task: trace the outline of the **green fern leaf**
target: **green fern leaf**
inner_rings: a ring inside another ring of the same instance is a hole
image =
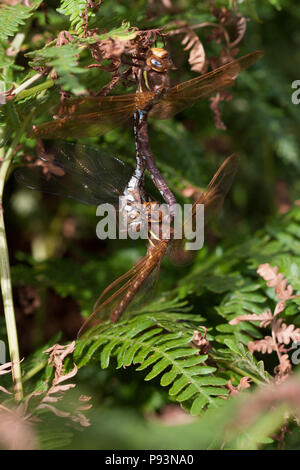
[[[198,396],[194,401],[191,407],[190,411],[193,416],[199,415],[202,411],[207,402],[205,397],[201,396]]]
[[[117,361],[117,368],[138,364],[137,371],[149,370],[144,380],[149,381],[161,375],[160,382],[162,386],[170,386],[169,393],[178,402],[188,402],[187,406],[191,406],[201,395],[205,399],[201,400],[202,406],[215,406],[215,397],[228,394],[225,387],[227,380],[222,377],[212,376],[212,373],[216,374],[216,368],[205,363],[209,355],[200,354],[198,349],[191,345],[195,327],[191,325],[181,330],[181,324],[178,331],[169,332],[161,326],[157,327],[156,313],[135,316],[130,319],[114,325],[106,323],[99,326],[90,331],[78,341],[74,356],[80,368],[100,353],[100,363],[102,368],[107,368],[111,357],[115,357]],[[163,319],[163,313],[157,313],[160,323]],[[199,399],[194,410],[201,408]],[[165,315],[164,320],[170,319],[169,313]]]
[[[62,86],[64,90],[71,91],[75,94],[85,91],[85,87],[78,81],[77,75],[87,73],[87,70],[78,65],[78,47],[74,42],[60,47],[54,46],[44,48],[27,54],[30,57],[34,57],[35,61],[32,65],[44,66],[54,68],[58,76],[57,83]]]
[[[62,0],[61,5],[57,10],[57,12],[70,17],[71,28],[75,31],[79,33],[83,32],[84,20],[82,16],[86,7],[86,0]],[[89,17],[92,13],[88,11],[87,13]]]
[[[6,6],[0,9],[1,22],[0,27],[0,39],[6,39],[10,36],[13,36],[18,30],[20,26],[24,25],[26,20],[32,16],[34,12],[39,6],[42,2],[42,0],[33,0],[30,7],[26,6],[22,4],[17,4],[13,6]]]
[[[262,305],[266,299],[263,295],[254,293],[256,290],[260,289],[260,285],[257,283],[254,284],[251,280],[245,278],[239,288],[238,288],[231,293],[226,296],[220,306],[216,307],[217,312],[224,317],[229,320],[237,316],[248,312],[260,314],[263,309]]]

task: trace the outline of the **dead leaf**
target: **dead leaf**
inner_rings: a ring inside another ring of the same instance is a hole
[[[204,326],[200,327],[204,329],[204,333],[202,335],[201,331],[197,330],[194,330],[194,333],[192,343],[196,345],[201,351],[203,354],[207,354],[209,352],[210,348],[210,344],[208,340],[206,338],[207,330]]]
[[[284,301],[290,298],[293,294],[293,290],[292,286],[287,284],[289,282],[284,277],[283,273],[278,273],[278,266],[272,267],[267,263],[259,265],[257,272],[266,282],[269,287],[274,287],[276,293],[279,300],[283,300]]]
[[[181,42],[186,46],[184,49],[186,51],[190,51],[188,60],[191,67],[191,70],[200,73],[204,67],[205,61],[205,51],[202,43],[196,33],[192,30],[187,27],[185,35]]]
[[[287,326],[285,323],[282,323],[283,319],[279,319],[274,323],[273,328],[273,330],[279,343],[282,343],[286,345],[290,343],[291,341],[295,342],[300,341],[300,330],[299,328],[295,328],[295,325],[291,324]]]
[[[271,311],[272,310],[267,309],[261,314],[247,314],[239,316],[233,319],[228,323],[231,325],[235,325],[241,322],[242,321],[259,321],[260,323],[259,327],[266,327],[271,323],[273,319],[273,315]]]
[[[254,351],[260,352],[263,354],[267,353],[269,354],[276,350],[276,345],[272,337],[270,336],[265,336],[263,339],[254,341],[252,342],[251,340],[248,344],[248,348],[252,355]]]
[[[38,441],[32,424],[25,420],[14,410],[8,410],[0,409],[0,448],[10,450],[29,450],[38,449]]]
[[[245,389],[250,387],[250,382],[253,380],[249,377],[246,376],[241,378],[240,382],[236,388],[232,383],[231,380],[228,381],[226,385],[229,391],[229,395],[231,396],[235,396],[239,394],[241,390]]]

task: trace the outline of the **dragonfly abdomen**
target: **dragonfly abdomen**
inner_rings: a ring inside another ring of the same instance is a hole
[[[144,266],[140,269],[124,296],[117,307],[113,311],[110,317],[110,321],[113,323],[117,322],[120,317],[126,309],[133,299],[144,283],[150,276],[154,269],[158,268],[159,270],[160,263],[167,249],[169,244],[169,240],[160,240],[158,250],[154,249],[158,247],[150,247],[147,254],[145,258]]]

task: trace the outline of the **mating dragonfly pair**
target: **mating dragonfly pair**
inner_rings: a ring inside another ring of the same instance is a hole
[[[81,145],[62,142],[54,151],[40,156],[42,161],[49,164],[51,174],[43,172],[44,166],[36,166],[32,168],[21,168],[16,170],[15,175],[19,182],[31,189],[38,189],[53,194],[72,198],[88,205],[97,205],[105,203],[113,204],[117,209],[126,207],[126,217],[130,224],[141,223],[140,211],[135,209],[144,203],[146,215],[153,212],[150,201],[145,201],[139,192],[133,193],[128,186],[132,173],[132,168],[117,158],[105,154],[94,148]],[[103,292],[97,301],[93,311],[83,328],[94,318],[105,319],[109,316],[111,322],[116,322],[127,308],[146,281],[150,278],[156,278],[160,268],[160,264],[168,249],[176,242],[183,246],[185,239],[174,240],[175,230],[171,228],[166,237],[163,230],[157,230],[153,235],[152,228],[152,220],[148,217],[149,231],[147,253],[138,263],[125,274],[109,285]],[[196,209],[199,204],[204,204],[206,224],[220,208],[231,185],[238,167],[238,155],[232,155],[226,159],[210,182],[207,188],[198,198],[191,207],[191,216],[189,220],[194,221]],[[128,202],[120,204],[120,198]],[[181,233],[186,233],[185,226]],[[158,224],[162,223],[158,217]]]
[[[33,131],[37,137],[53,138],[98,136],[125,122],[133,116],[136,148],[136,168],[133,175],[121,161],[113,157],[108,157],[81,146],[74,146],[75,151],[65,147],[56,152],[55,159],[49,159],[49,164],[53,164],[63,170],[60,177],[57,173],[50,179],[45,177],[40,168],[19,170],[16,177],[28,187],[71,197],[88,204],[97,204],[108,202],[121,195],[125,200],[125,205],[134,207],[133,201],[147,204],[144,189],[144,175],[147,170],[166,203],[169,205],[171,215],[176,202],[175,198],[157,167],[150,147],[148,135],[148,115],[165,120],[200,100],[233,85],[239,72],[250,66],[263,56],[263,52],[258,50],[206,74],[170,88],[168,72],[172,65],[169,55],[164,49],[151,48],[137,75],[138,84],[137,93],[127,95],[70,99],[64,103],[63,116],[42,125]],[[117,301],[110,315],[112,323],[118,320],[145,281],[157,269],[173,238],[153,237],[150,233],[147,254],[130,271],[110,285],[99,298],[92,316],[107,311],[106,307]],[[207,220],[208,212],[219,207],[231,185],[238,163],[238,157],[233,155],[223,163],[206,190],[192,207],[193,214],[197,205],[203,203],[205,207],[205,219]],[[132,216],[136,220],[136,212]],[[45,155],[41,158],[47,160]]]

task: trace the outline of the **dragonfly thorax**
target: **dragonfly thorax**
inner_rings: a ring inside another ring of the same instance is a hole
[[[138,92],[154,92],[160,94],[168,90],[170,86],[168,72],[171,67],[172,69],[172,62],[170,57],[167,51],[163,49],[155,48],[149,49],[149,51],[145,61],[144,67],[141,68],[138,74],[139,78],[139,85]]]

